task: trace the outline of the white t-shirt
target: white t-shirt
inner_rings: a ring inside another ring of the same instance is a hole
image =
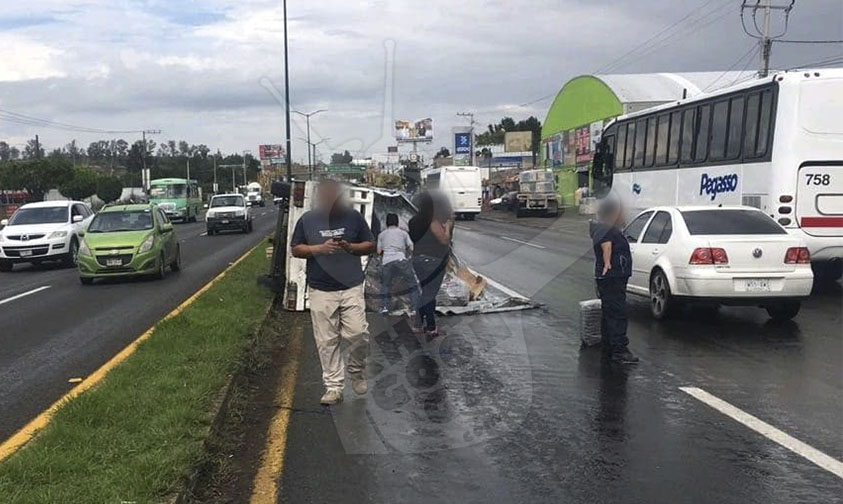
[[[383,255],[382,264],[408,259],[407,254],[407,249],[412,250],[413,246],[412,242],[408,233],[397,226],[387,228],[378,235],[378,248],[383,251]]]

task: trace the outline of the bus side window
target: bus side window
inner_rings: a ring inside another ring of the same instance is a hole
[[[681,161],[684,163],[689,163],[693,162],[694,127],[696,114],[696,108],[691,107],[684,110],[683,115],[682,140],[681,147]]]
[[[645,120],[641,119],[636,122],[635,129],[634,157],[633,167],[640,167],[644,165],[645,144],[647,129]]]
[[[669,138],[670,120],[670,114],[664,114],[659,116],[658,117],[658,124],[657,126],[655,164],[659,166],[667,164],[667,155]]]
[[[766,90],[761,93],[761,104],[759,125],[758,134],[758,140],[755,151],[755,157],[762,157],[766,155],[768,146],[769,134],[771,129],[772,107],[772,91]]]
[[[742,138],[742,129],[744,121],[744,98],[740,96],[731,99],[728,136],[726,158],[730,160],[740,158]]]
[[[627,124],[623,123],[618,126],[617,146],[615,154],[615,159],[614,166],[621,169],[624,165],[624,157],[626,144],[627,128]]]
[[[707,155],[710,131],[711,107],[710,103],[699,107],[697,116],[695,138],[696,136],[694,155],[694,162],[700,162],[705,161]]]
[[[646,146],[644,162],[644,166],[648,167],[653,166],[655,158],[656,140],[656,117],[651,117],[646,120],[647,127]]]
[[[714,104],[712,119],[712,126],[710,148],[709,156],[712,161],[724,160],[726,146],[729,110],[729,100],[721,100]]]
[[[670,119],[669,147],[668,150],[666,164],[671,165],[676,164],[679,158],[679,153],[681,126],[681,112],[679,111],[671,112]]]
[[[627,126],[627,132],[626,139],[627,137],[626,147],[623,166],[626,168],[631,168],[633,164],[633,154],[634,148],[635,130],[636,126],[634,122],[630,122]]]
[[[758,137],[758,122],[760,106],[760,93],[753,93],[748,96],[745,123],[744,148],[744,156],[747,158],[755,158],[756,145]]]

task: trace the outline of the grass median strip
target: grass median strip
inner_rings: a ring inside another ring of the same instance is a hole
[[[103,382],[63,406],[44,430],[15,455],[0,464],[0,503],[79,503],[122,502],[149,503],[163,502],[177,488],[182,478],[203,456],[202,443],[212,420],[209,411],[213,401],[244,354],[244,349],[271,301],[272,293],[256,284],[255,278],[267,269],[263,246],[258,246],[239,264],[179,314],[160,323],[132,356],[111,372]]]

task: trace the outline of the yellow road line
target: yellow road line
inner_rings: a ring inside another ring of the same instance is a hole
[[[287,350],[287,355],[280,374],[278,387],[275,398],[275,404],[279,406],[267,429],[266,441],[259,468],[253,481],[253,488],[249,504],[276,504],[278,496],[278,487],[283,470],[287,439],[287,430],[290,419],[299,364],[302,340],[302,329],[300,325],[293,331]]]
[[[41,430],[47,426],[56,412],[67,402],[75,398],[103,380],[108,373],[124,361],[135,352],[140,344],[152,335],[157,325],[180,314],[200,296],[218,282],[231,270],[263,243],[262,241],[240,257],[214,278],[197,291],[181,304],[99,368],[64,395],[0,445],[0,461],[6,459],[27,443]]]

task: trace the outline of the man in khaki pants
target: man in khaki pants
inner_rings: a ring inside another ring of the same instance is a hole
[[[368,324],[365,317],[364,278],[360,257],[375,252],[376,245],[371,230],[360,213],[346,205],[342,198],[342,188],[338,182],[327,179],[318,185],[316,197],[316,207],[302,216],[297,223],[291,241],[292,253],[294,257],[307,259],[306,271],[309,289],[311,315],[314,335],[323,371],[323,381],[326,391],[320,402],[324,405],[334,405],[342,400],[346,366],[341,347],[343,339],[349,346],[347,369],[352,379],[352,388],[357,395],[365,394],[368,388],[365,370],[368,353]]]

